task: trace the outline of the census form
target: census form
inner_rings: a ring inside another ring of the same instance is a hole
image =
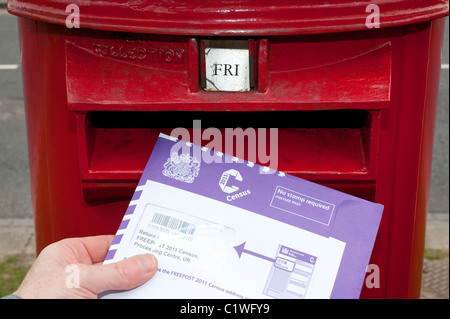
[[[119,261],[136,254],[151,252],[159,259],[158,272],[149,282],[131,291],[105,294],[103,298],[340,298],[358,298],[361,290],[382,214],[383,206],[273,170],[161,134],[157,142],[107,255],[104,263]],[[189,154],[177,151],[181,143]]]

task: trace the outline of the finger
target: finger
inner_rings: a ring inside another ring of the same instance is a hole
[[[144,254],[142,255],[137,255],[119,262],[102,265],[80,265],[83,267],[80,271],[81,279],[81,285],[85,288],[93,292],[98,294],[105,291],[112,290],[128,290],[136,287],[148,281],[157,272],[157,261],[155,256],[150,254]]]
[[[92,261],[92,263],[103,262],[106,255],[113,240],[114,235],[100,235],[96,236],[77,238],[83,245],[90,258]]]

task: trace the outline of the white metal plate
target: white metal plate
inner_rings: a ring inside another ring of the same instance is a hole
[[[245,92],[250,91],[250,78],[249,55],[249,49],[212,48],[205,47],[205,69],[206,85],[205,89],[209,91]]]

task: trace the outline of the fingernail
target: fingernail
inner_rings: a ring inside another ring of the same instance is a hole
[[[144,255],[139,255],[137,258],[138,263],[143,271],[146,272],[150,272],[154,270],[155,270],[157,264],[156,257],[150,254],[142,254]]]

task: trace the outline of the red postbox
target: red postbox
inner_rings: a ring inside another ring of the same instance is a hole
[[[123,215],[159,132],[170,133],[174,127],[192,127],[193,119],[201,119],[202,127],[278,127],[278,170],[383,204],[385,209],[371,261],[380,268],[380,288],[363,288],[362,298],[396,298],[419,297],[421,277],[427,203],[444,23],[443,17],[448,14],[448,0],[410,1],[295,1],[176,1],[157,3],[149,1],[127,1],[75,2],[70,6],[54,0],[9,0],[8,11],[18,16],[28,135],[32,195],[38,252],[47,245],[62,238],[115,232]],[[241,49],[240,59],[247,64],[244,82],[209,83],[208,74],[236,77],[243,70],[235,63],[225,60],[208,69],[209,48],[224,49],[217,54],[227,54],[226,49]]]

